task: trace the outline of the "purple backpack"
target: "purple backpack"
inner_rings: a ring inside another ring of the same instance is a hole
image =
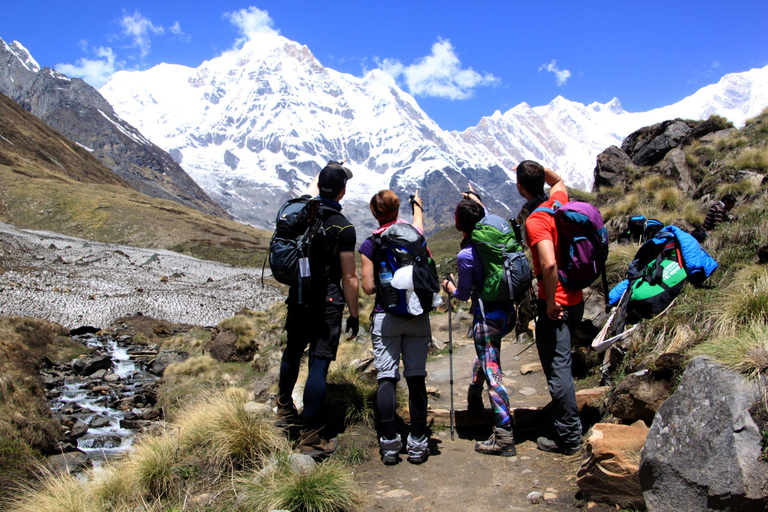
[[[588,287],[596,280],[598,276],[602,275],[604,287],[607,291],[607,280],[605,272],[605,264],[608,254],[608,235],[599,211],[596,207],[586,202],[574,201],[562,205],[555,200],[554,208],[538,207],[533,212],[544,211],[554,216],[558,237],[559,254],[556,255],[559,279],[563,286],[573,289],[582,289]]]

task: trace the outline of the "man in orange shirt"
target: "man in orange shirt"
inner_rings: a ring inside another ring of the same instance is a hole
[[[557,233],[553,216],[545,211],[535,211],[538,207],[553,208],[556,201],[562,205],[568,202],[567,190],[562,178],[550,169],[545,169],[538,163],[528,160],[517,165],[517,187],[519,192],[527,201],[525,208],[531,213],[525,223],[526,241],[532,252],[533,265],[538,285],[538,317],[536,323],[536,341],[541,363],[546,376],[552,401],[551,411],[554,425],[554,436],[537,438],[537,447],[542,450],[572,455],[580,451],[582,429],[575,397],[575,389],[571,369],[571,332],[583,315],[583,295],[581,290],[565,288],[558,279],[557,255],[559,251]],[[544,191],[544,184],[551,187],[549,196]]]

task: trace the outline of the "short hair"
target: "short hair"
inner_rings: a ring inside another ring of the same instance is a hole
[[[725,194],[722,198],[722,202],[725,203],[735,203],[736,201],[736,199],[734,195],[730,194]]]
[[[543,166],[535,161],[527,160],[519,163],[517,167],[517,183],[531,195],[538,196],[544,192],[545,178],[545,170]]]
[[[455,225],[458,230],[467,233],[471,233],[475,227],[475,226],[485,215],[484,207],[474,200],[467,198],[463,198],[458,204],[455,211]]]
[[[379,222],[384,223],[394,220],[397,218],[400,206],[400,201],[394,191],[388,189],[380,191],[371,198],[370,203],[370,209],[373,215]]]

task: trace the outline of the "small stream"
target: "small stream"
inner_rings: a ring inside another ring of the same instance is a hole
[[[97,463],[124,452],[132,445],[136,432],[162,416],[155,403],[154,386],[157,377],[146,370],[149,362],[154,358],[155,350],[129,344],[131,339],[126,336],[116,338],[87,333],[71,336],[94,350],[92,355],[49,368],[43,372],[43,380],[48,388],[49,404],[53,415],[60,420],[63,427],[65,440],[62,444],[62,451],[83,451],[92,462]]]

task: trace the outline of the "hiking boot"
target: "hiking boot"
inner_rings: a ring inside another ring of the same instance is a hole
[[[323,458],[329,456],[334,453],[338,446],[338,442],[336,438],[326,440],[320,436],[318,430],[305,430],[300,436],[298,445],[299,453],[317,459]]]
[[[483,402],[483,387],[470,385],[468,388],[467,399],[467,411],[483,411],[485,408]]]
[[[298,412],[292,399],[288,404],[281,404],[279,397],[277,400],[277,406],[275,426],[284,429],[290,429],[301,425]]]
[[[499,427],[494,427],[494,431],[486,441],[476,443],[475,450],[479,453],[494,455],[499,455],[508,457],[516,455],[516,449],[513,435],[511,427],[507,429]]]
[[[400,461],[399,454],[402,448],[402,441],[399,433],[396,438],[391,440],[383,438],[383,437],[379,439],[380,453],[382,458],[382,462],[386,465],[395,465]]]
[[[429,447],[428,443],[429,439],[425,434],[418,438],[415,438],[409,433],[407,440],[407,450],[409,455],[407,461],[413,464],[422,464],[429,458]]]
[[[539,437],[537,440],[537,448],[540,450],[553,453],[560,453],[569,456],[577,454],[582,449],[582,443],[574,444],[568,444],[559,442],[555,440],[544,437]]]

